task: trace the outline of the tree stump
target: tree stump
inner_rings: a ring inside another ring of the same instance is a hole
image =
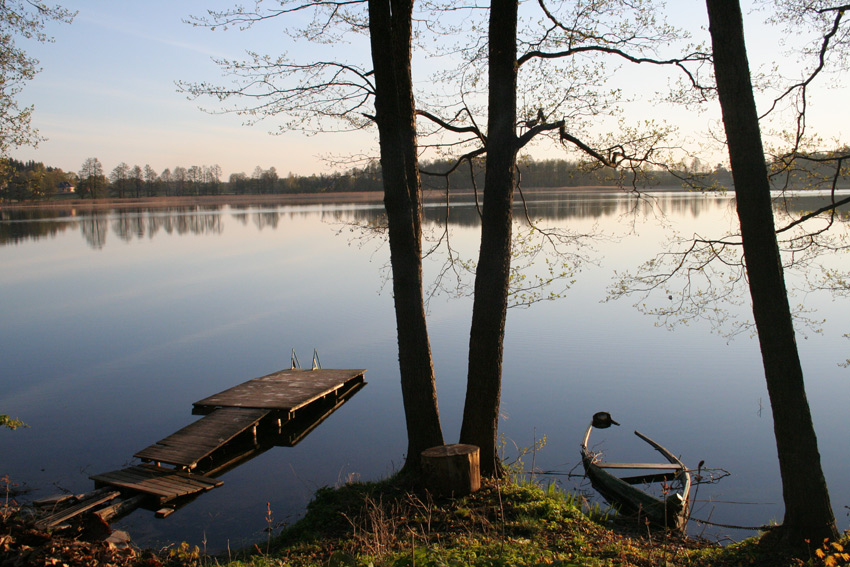
[[[479,447],[465,444],[450,444],[427,449],[421,453],[422,468],[426,487],[433,493],[440,496],[450,496],[459,497],[480,490],[480,482]]]

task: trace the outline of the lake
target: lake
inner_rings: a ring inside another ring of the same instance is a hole
[[[387,246],[380,231],[381,206],[345,203],[295,206],[269,205],[152,208],[0,211],[0,412],[25,420],[30,428],[0,432],[0,474],[31,489],[25,498],[92,490],[89,476],[129,465],[134,453],[197,419],[191,412],[192,402],[245,381],[289,366],[292,348],[306,366],[316,348],[324,368],[365,368],[368,385],[295,447],[275,448],[220,477],[225,483],[163,520],[141,510],[118,523],[141,545],[158,546],[183,540],[215,551],[265,539],[267,504],[277,524],[296,521],[317,488],[390,475],[401,466],[406,446]],[[545,447],[524,459],[525,468],[548,472],[540,479],[593,494],[586,482],[566,475],[579,472],[579,442],[594,411],[608,410],[624,427],[594,433],[592,440],[611,460],[654,460],[653,451],[630,433],[636,428],[678,454],[687,465],[726,469],[731,476],[699,488],[693,516],[727,524],[757,526],[783,517],[771,417],[757,341],[746,331],[730,339],[724,333],[750,318],[748,297],[734,294],[719,330],[702,318],[669,328],[634,306],[637,297],[605,301],[616,275],[631,271],[667,248],[671,230],[686,238],[720,236],[735,224],[734,203],[726,196],[659,192],[642,201],[618,192],[529,195],[528,213],[542,227],[572,230],[586,246],[578,251],[584,259],[571,287],[556,300],[509,310],[505,343],[501,430],[508,459],[545,436]],[[801,326],[798,337],[824,467],[840,529],[848,528],[848,370],[841,365],[848,358],[850,301],[808,285],[821,266],[850,269],[845,252],[835,252],[815,260],[806,272],[788,272],[793,304],[804,305],[820,332]],[[452,285],[429,301],[429,325],[443,428],[447,442],[457,442],[463,404],[471,300]],[[460,202],[448,214],[449,242],[461,259],[476,259],[478,231],[476,208]],[[425,233],[436,243],[446,225],[446,210],[435,203],[426,207]],[[689,534],[741,540],[751,532],[690,524]],[[428,286],[445,274],[445,252],[436,252],[424,260]],[[651,295],[648,308],[669,305],[667,292]],[[529,266],[530,273],[545,274],[543,255]],[[804,199],[794,204],[798,210],[812,210],[816,205]]]

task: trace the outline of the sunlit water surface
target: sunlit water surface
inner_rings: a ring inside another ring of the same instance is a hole
[[[222,476],[225,483],[163,521],[142,510],[119,522],[141,546],[187,541],[214,551],[265,539],[267,502],[276,523],[296,521],[316,489],[358,479],[379,479],[399,469],[406,446],[387,249],[382,236],[356,227],[378,219],[381,207],[358,205],[294,206],[283,206],[3,213],[0,222],[0,412],[25,420],[29,428],[0,432],[0,474],[31,489],[26,498],[91,490],[90,475],[131,465],[134,453],[197,419],[191,412],[192,402],[249,379],[289,366],[291,348],[307,364],[315,347],[325,368],[367,368],[367,386],[296,447],[274,449]],[[676,193],[655,195],[653,207],[619,194],[551,196],[529,204],[529,213],[544,227],[559,227],[594,236],[582,252],[587,258],[570,289],[559,299],[508,312],[500,425],[508,458],[546,436],[545,448],[524,458],[526,467],[554,473],[541,479],[592,494],[585,481],[565,475],[577,471],[579,441],[593,411],[609,410],[625,427],[593,435],[610,459],[647,461],[657,457],[630,432],[638,428],[678,454],[686,464],[726,469],[732,476],[698,490],[694,516],[720,523],[757,526],[783,517],[770,410],[756,341],[746,333],[730,340],[701,319],[669,330],[633,306],[637,298],[604,301],[617,273],[630,272],[662,250],[672,229],[686,236],[720,236],[734,224],[733,203],[729,198]],[[848,371],[839,364],[847,359],[850,301],[824,292],[798,291],[792,300],[814,310],[821,334],[802,328],[798,337],[823,463],[840,529],[848,528]],[[428,319],[446,442],[457,441],[463,403],[471,300],[443,293],[430,299]],[[467,203],[450,210],[451,246],[465,259],[475,259],[478,231],[475,208]],[[691,524],[689,533],[740,539],[751,532]],[[445,210],[428,206],[426,232],[436,239],[444,228]],[[438,252],[425,260],[426,282],[435,282],[446,257]],[[750,318],[748,300],[728,307],[731,322]],[[850,267],[842,253],[832,254],[833,267]],[[789,273],[789,288],[803,287],[803,277]],[[662,305],[667,293],[649,297]]]

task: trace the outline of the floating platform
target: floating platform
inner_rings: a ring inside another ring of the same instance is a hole
[[[192,413],[205,414],[217,408],[228,407],[267,409],[292,413],[322,398],[326,398],[355,381],[362,381],[366,370],[342,369],[290,369],[279,371],[244,383],[194,403]]]
[[[202,419],[138,452],[134,456],[146,462],[165,463],[191,470],[196,468],[202,460],[214,457],[216,452],[224,446],[240,437],[250,436],[256,442],[258,428],[274,428],[280,433],[284,423],[295,419],[298,413],[323,400],[334,400],[355,383],[362,383],[365,370],[343,369],[316,369],[312,370],[290,369],[280,371],[248,381],[194,403],[193,413],[205,415]]]
[[[194,403],[192,412],[204,417],[135,454],[143,464],[89,477],[95,482],[97,498],[89,498],[76,505],[76,509],[48,518],[52,525],[89,510],[115,499],[114,510],[100,510],[111,518],[140,506],[158,508],[157,516],[166,516],[196,495],[221,485],[222,481],[213,478],[275,446],[294,446],[364,386],[364,369],[287,369],[251,380]]]
[[[222,485],[223,481],[196,474],[191,474],[173,469],[144,464],[97,475],[91,477],[97,485],[107,485],[153,496],[161,504],[183,497],[209,490]]]
[[[223,446],[242,434],[249,434],[256,438],[256,430],[259,422],[270,414],[270,410],[243,408],[218,408],[200,420],[189,425],[139,452],[133,455],[143,461],[163,462],[193,470],[201,460],[212,455]]]

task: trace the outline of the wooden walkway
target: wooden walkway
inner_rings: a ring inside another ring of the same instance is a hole
[[[135,454],[143,464],[93,476],[98,496],[76,504],[77,509],[51,515],[48,520],[53,525],[112,500],[117,501],[109,509],[133,509],[140,505],[166,506],[157,510],[157,516],[166,516],[175,510],[178,504],[223,483],[208,475],[221,474],[275,445],[294,445],[365,385],[363,369],[290,369],[273,373],[244,383],[194,403],[193,412],[204,417]],[[271,436],[272,441],[260,441],[259,435]]]
[[[230,407],[268,409],[292,413],[319,399],[330,396],[354,380],[361,379],[366,370],[340,369],[290,369],[276,372],[244,383],[194,403],[194,412],[203,414],[219,407]]]
[[[219,408],[200,420],[189,425],[160,441],[133,455],[143,461],[162,462],[194,470],[202,459],[209,457],[223,446],[242,434],[247,434],[256,437],[256,432],[259,422],[270,414],[270,410],[243,408]]]
[[[314,370],[291,369],[281,371],[251,380],[194,403],[192,412],[206,415],[202,419],[138,452],[134,456],[146,462],[165,463],[191,470],[196,468],[202,460],[214,457],[216,452],[238,437],[250,436],[256,441],[258,428],[273,426],[280,432],[285,422],[292,421],[300,410],[305,411],[309,406],[322,400],[333,399],[353,383],[362,382],[365,370],[318,369]]]
[[[218,480],[201,475],[191,474],[173,469],[144,464],[97,475],[91,477],[97,485],[107,485],[130,490],[154,496],[160,504],[182,497],[209,490],[222,485],[223,481]]]

